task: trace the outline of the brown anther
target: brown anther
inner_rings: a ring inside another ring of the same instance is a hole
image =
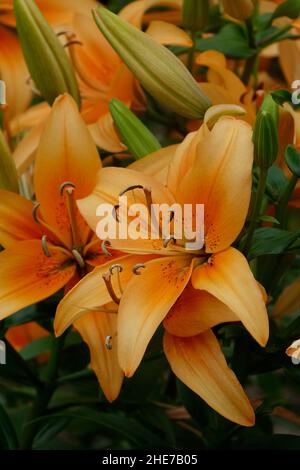
[[[120,221],[118,215],[118,210],[120,207],[120,205],[118,204],[114,206],[113,207],[112,214],[115,220],[119,223]]]
[[[107,246],[110,246],[111,245],[109,241],[108,240],[104,240],[103,242],[102,240],[101,246],[102,252],[107,256],[112,256],[112,254],[108,251]]]
[[[69,181],[67,181],[61,184],[59,189],[61,197],[63,195],[66,188],[74,190],[76,189],[76,187],[74,183]]]
[[[77,251],[79,250],[73,249],[72,252],[73,255],[80,268],[83,269],[85,267],[85,263],[83,258],[79,252]]]
[[[115,268],[119,274],[120,273],[123,271],[123,266],[120,264],[112,264],[114,265],[110,266],[109,271],[111,275],[113,275]]]
[[[169,222],[172,222],[175,216],[175,211],[171,210],[170,213]]]
[[[51,257],[51,254],[48,247],[47,240],[47,236],[45,235],[43,235],[41,240],[42,248],[43,251],[46,257]]]
[[[163,240],[163,244],[164,248],[167,248],[171,241],[172,242],[175,244],[176,243],[176,239],[172,236],[169,237]]]
[[[40,222],[39,218],[38,217],[37,213],[40,207],[40,203],[38,202],[36,202],[33,207],[32,210],[32,216],[35,222],[39,224]]]
[[[74,32],[70,31],[59,31],[61,32],[57,32],[56,35],[58,37],[62,36],[62,35],[66,36],[71,39],[71,38],[75,38],[76,36],[76,34]]]
[[[136,189],[140,189],[144,190],[144,187],[141,185],[134,185],[130,186],[125,189],[119,193],[119,197],[123,196],[125,194],[130,191],[132,191]]]
[[[83,46],[83,43],[77,40],[72,40],[68,41],[65,45],[64,43],[63,47],[66,48],[72,45],[78,45]]]
[[[108,335],[107,337],[106,335],[105,341],[105,345],[107,350],[112,350],[112,336]]]
[[[112,300],[117,304],[121,303],[120,302],[120,300],[116,294],[113,288],[111,280],[111,275],[109,272],[104,274],[103,273],[102,277],[104,281],[108,292]]]
[[[135,275],[141,275],[140,269],[145,269],[146,267],[146,265],[142,263],[139,263],[134,266],[133,266],[132,270]]]

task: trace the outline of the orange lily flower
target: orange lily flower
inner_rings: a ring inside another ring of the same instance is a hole
[[[162,322],[166,330],[164,341],[164,350],[173,371],[182,381],[222,415],[242,425],[251,426],[255,420],[253,410],[243,390],[232,371],[228,368],[217,340],[210,328],[220,323],[240,320],[261,346],[265,345],[268,338],[268,318],[262,289],[258,285],[244,256],[234,248],[230,247],[242,229],[247,215],[251,192],[251,172],[253,161],[253,152],[250,127],[246,122],[223,116],[210,131],[205,122],[198,132],[189,134],[171,157],[167,149],[155,153],[158,158],[160,153],[168,166],[167,175],[150,155],[150,165],[143,173],[139,171],[139,162],[135,169],[104,168],[98,175],[98,180],[94,190],[88,198],[78,201],[80,211],[93,229],[97,226],[96,208],[103,202],[117,203],[119,194],[128,188],[128,205],[133,201],[146,204],[151,190],[152,203],[205,204],[205,249],[190,251],[185,248],[184,240],[164,239],[110,240],[112,247],[132,254],[123,262],[119,289],[113,290],[118,281],[112,275],[110,289],[105,289],[106,285],[100,278],[98,268],[78,284],[59,305],[55,319],[56,334],[61,334],[71,324],[79,319],[83,307],[89,308],[107,303],[110,294],[118,311],[117,347],[120,365],[126,376],[131,377],[139,366],[151,337]],[[131,264],[131,256],[139,257],[133,261],[138,265]],[[146,255],[153,257],[149,260],[142,259]]]
[[[82,98],[82,116],[87,124],[97,146],[111,152],[119,152],[125,149],[114,127],[113,121],[109,111],[109,101],[113,98],[118,98],[137,112],[145,109],[145,97],[137,81],[121,60],[114,50],[99,31],[90,14],[80,13],[74,15],[72,23],[68,28],[73,33],[66,33],[66,39],[71,58],[77,71]],[[33,158],[43,126],[43,122],[51,109],[47,103],[39,103],[11,122],[11,133],[15,135],[25,130],[30,130],[18,146],[15,152],[16,165],[21,174]],[[152,21],[147,31],[153,38],[163,44],[191,45],[191,40],[188,34],[174,25],[160,21]],[[138,27],[142,27],[142,19],[147,10],[157,5],[162,5],[179,8],[182,2],[178,0],[137,0],[124,8],[119,14]]]
[[[106,262],[109,256],[102,251],[100,241],[89,228],[78,211],[75,199],[87,196],[92,190],[96,182],[96,173],[102,166],[97,150],[72,98],[66,94],[57,98],[45,125],[37,152],[35,166],[35,193],[40,205],[35,205],[21,196],[4,190],[0,190],[0,244],[6,248],[0,253],[0,268],[1,284],[0,289],[1,319],[25,307],[48,297],[62,288],[68,290],[83,276],[95,266]],[[91,349],[92,365],[97,374],[99,368],[103,371],[102,359],[98,353],[99,346],[96,339],[104,330],[107,335],[114,334],[116,318],[109,315],[98,318],[95,312],[83,311],[84,324],[79,323],[75,325]],[[109,355],[108,359],[110,366],[115,372],[115,380],[114,387],[120,387],[123,375],[113,356]],[[107,393],[110,399],[110,389]]]

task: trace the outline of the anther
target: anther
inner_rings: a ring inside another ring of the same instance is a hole
[[[120,205],[118,204],[114,206],[113,207],[112,214],[115,220],[119,223],[120,221],[118,215],[118,210],[120,207]]]
[[[68,41],[66,44],[65,43],[63,47],[66,48],[72,45],[81,45],[82,47],[83,43],[77,40],[72,40]]]
[[[146,265],[142,263],[139,263],[134,266],[133,266],[132,270],[135,275],[141,275],[140,269],[145,269],[146,267]]]
[[[121,273],[123,270],[123,266],[120,264],[112,264],[114,265],[110,266],[109,271],[112,276],[115,269],[119,273]]]
[[[83,258],[79,252],[75,249],[73,249],[72,252],[73,255],[80,268],[83,269],[85,267],[85,263]]]
[[[163,240],[163,244],[164,248],[167,248],[170,243],[173,242],[174,244],[176,243],[176,239],[172,236],[169,237]]]
[[[76,187],[74,183],[69,181],[67,181],[61,184],[59,189],[61,197],[63,194],[65,189],[68,188],[72,188],[73,190],[77,188]]]
[[[106,335],[105,341],[105,345],[107,349],[108,350],[112,350],[112,336],[108,335],[107,337]]]
[[[101,244],[101,248],[103,253],[107,256],[112,256],[112,254],[108,251],[107,246],[110,246],[111,245],[109,241],[107,240],[103,240]]]
[[[43,251],[46,257],[51,257],[51,254],[48,247],[47,240],[47,236],[45,235],[43,235],[41,240],[42,248]]]
[[[170,213],[169,222],[172,222],[175,216],[175,211],[171,210]]]
[[[125,189],[119,193],[119,197],[123,196],[125,194],[130,191],[137,189],[141,189],[144,190],[144,187],[141,185],[133,185],[131,186],[130,186]]]
[[[38,217],[37,213],[40,207],[40,203],[38,202],[36,203],[35,203],[32,209],[32,216],[35,222],[39,224],[40,222],[39,218]]]

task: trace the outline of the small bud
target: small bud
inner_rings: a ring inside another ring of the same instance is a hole
[[[19,191],[18,176],[14,160],[7,143],[5,137],[3,133],[0,128],[0,188],[3,189],[18,193]]]
[[[223,5],[225,13],[234,18],[238,20],[245,20],[249,18],[254,10],[255,2],[254,0],[222,0]]]
[[[300,178],[300,154],[295,147],[291,146],[293,145],[288,145],[288,146],[285,153],[285,160],[288,167],[292,174],[298,178]]]
[[[126,146],[135,159],[139,159],[162,148],[156,138],[126,105],[117,99],[112,99],[109,105],[110,111],[116,126],[120,134],[122,141]]]
[[[51,106],[57,96],[67,92],[73,97],[80,107],[80,96],[78,86],[73,68],[62,45],[33,0],[14,0],[14,8],[16,19],[18,33],[26,62],[32,78],[42,95],[48,102]]]
[[[210,9],[209,0],[184,0],[183,4],[182,13],[182,21],[183,27],[187,30],[194,32],[195,31],[200,31],[207,25],[209,17],[209,11]]]
[[[256,164],[262,169],[267,169],[271,167],[277,158],[279,148],[278,135],[278,105],[273,100],[270,95],[265,98],[257,116],[253,135],[254,149],[254,159]]]
[[[192,119],[202,118],[206,110],[211,104],[208,98],[201,90],[199,86],[182,62],[169,50],[156,42],[150,37],[104,7],[100,7],[92,13],[97,25],[103,34],[133,73],[149,93],[162,104],[166,106],[174,112],[182,116]]]

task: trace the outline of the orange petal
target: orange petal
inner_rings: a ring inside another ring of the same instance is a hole
[[[41,137],[45,125],[45,121],[41,121],[38,125],[32,128],[19,143],[16,148],[13,155],[19,176],[23,174],[33,162]]]
[[[232,247],[222,252],[212,255],[208,263],[201,265],[194,270],[192,280],[193,288],[198,289],[205,290],[217,298],[231,309],[261,346],[265,346],[268,340],[269,331],[268,316],[264,300],[263,291],[258,285],[252,273],[245,257],[237,250]]]
[[[164,326],[169,333],[176,336],[183,337],[195,336],[221,323],[239,321],[238,317],[223,303],[207,292],[195,289],[189,284],[171,309],[164,322]]]
[[[79,332],[90,349],[91,361],[91,366],[97,377],[100,385],[107,399],[111,402],[115,400],[119,394],[123,380],[124,375],[118,363],[117,346],[115,339],[117,331],[117,314],[109,314],[100,312],[89,312],[84,314],[80,319],[75,322],[74,326]],[[112,350],[106,347],[106,337],[112,337]]]
[[[35,340],[46,336],[49,334],[48,331],[43,328],[38,324],[34,322],[28,323],[11,327],[6,334],[6,337],[15,349],[19,351],[23,348],[28,344]]]
[[[141,28],[142,24],[143,17],[147,10],[157,6],[164,6],[172,8],[176,8],[180,9],[182,5],[182,0],[143,0],[137,1],[131,3],[123,8],[120,13],[119,13],[121,17],[125,19],[136,27]]]
[[[154,177],[158,181],[165,185],[167,184],[168,168],[178,146],[176,145],[170,145],[172,146],[165,147],[143,158],[136,161],[129,166],[129,168],[143,173]]]
[[[249,125],[242,121],[229,117],[222,117],[209,132],[204,124],[197,133],[189,134],[179,147],[170,165],[169,180],[168,185],[179,203],[204,204],[205,218],[205,244],[207,252],[217,252],[230,246],[242,229],[247,215],[251,194],[253,155],[252,133]]]
[[[185,31],[178,27],[173,24],[167,22],[161,21],[152,21],[146,31],[146,33],[150,35],[153,39],[160,43],[164,45],[171,45],[176,46],[174,45],[190,47],[194,44],[190,37]]]
[[[300,308],[300,294],[299,296],[300,288],[300,277],[294,281],[294,282],[284,289],[275,304],[272,314],[273,317],[279,318],[294,312],[295,311]]]
[[[99,204],[107,204],[116,205],[119,201],[119,194],[127,188],[136,185],[141,185],[146,188],[151,188],[152,199],[154,203],[164,203],[171,204],[175,201],[169,191],[159,182],[150,176],[134,170],[122,168],[104,168],[98,172],[97,182],[91,195],[84,199],[78,201],[78,206],[81,213],[91,228],[96,232],[97,225],[99,221],[99,217],[95,214]],[[127,193],[128,206],[135,202],[145,204],[144,193],[140,190],[136,190],[133,197],[132,191]]]
[[[8,116],[11,118],[26,109],[30,102],[32,96],[29,86],[25,83],[29,76],[29,75],[18,40],[16,35],[9,30],[0,26],[0,74],[1,78],[6,84],[6,99],[8,107]]]
[[[254,413],[250,403],[235,375],[232,370],[228,367],[218,342],[212,331],[208,331],[197,336],[186,338],[180,338],[166,333],[164,340],[164,349],[168,360],[175,375],[186,385],[197,394],[219,413],[228,419],[241,425],[248,426],[252,426],[255,421]]]
[[[74,193],[76,198],[81,198],[86,196],[91,192],[96,181],[96,176],[101,164],[97,150],[73,100],[69,95],[63,95],[56,99],[42,135],[36,156],[35,169],[35,183],[36,197],[41,205],[41,211],[48,224],[56,229],[67,244],[71,244],[67,214],[63,196],[60,193],[60,185],[65,182],[73,182],[76,188]]]
[[[49,244],[50,257],[46,257],[42,249],[41,242],[36,240],[21,241],[0,253],[0,275],[1,279],[0,290],[0,303],[1,307],[0,320],[21,309],[46,298],[55,293],[65,285],[75,273],[75,264],[68,264],[68,256],[61,250]]]
[[[14,193],[0,189],[0,244],[6,248],[14,245],[15,242],[24,240],[40,238],[41,236],[41,231],[39,225],[35,223],[32,214],[33,204],[28,200]]]
[[[108,112],[102,116],[93,124],[89,124],[89,130],[92,137],[94,141],[99,148],[113,153],[125,151],[123,150],[127,148],[121,143],[120,138],[115,129],[113,121],[112,115]]]
[[[164,319],[170,309],[182,292],[190,278],[192,270],[192,259],[189,255],[180,257],[166,257],[150,261],[146,264],[140,276],[135,276],[131,279],[122,296],[118,316],[118,334],[119,362],[127,377],[131,377],[139,365],[149,342],[159,325]]]
[[[58,306],[54,323],[56,335],[60,336],[63,332],[83,315],[93,310],[102,311],[101,307],[111,302],[111,298],[104,283],[102,276],[108,272],[110,267],[115,264],[122,264],[123,270],[120,274],[120,279],[122,286],[127,284],[132,275],[132,267],[139,262],[142,262],[148,258],[135,256],[125,256],[117,258],[109,258],[109,261],[95,269],[84,277],[63,299]],[[112,283],[115,290],[119,295],[119,288],[116,274],[112,278]]]

